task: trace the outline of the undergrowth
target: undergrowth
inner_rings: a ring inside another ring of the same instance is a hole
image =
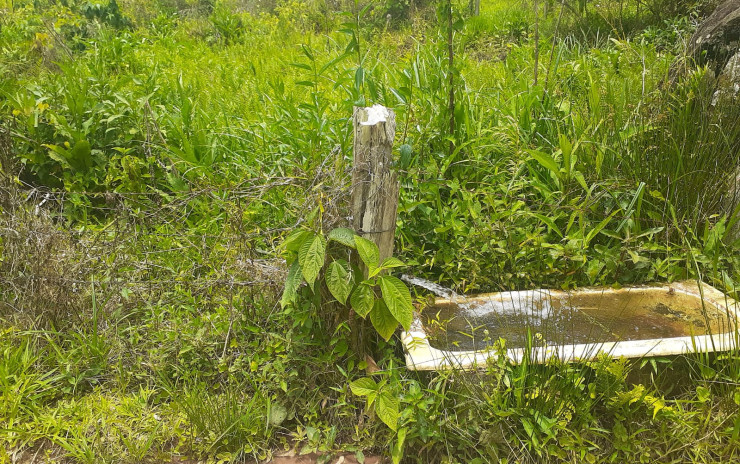
[[[539,46],[535,48],[532,2],[483,2],[480,16],[470,17],[466,4],[452,2],[453,19],[431,2],[216,1],[190,0],[95,2],[0,1],[0,462],[176,462],[191,458],[216,462],[263,460],[282,450],[386,454],[410,462],[726,462],[738,459],[740,389],[737,352],[631,361],[602,359],[590,363],[533,365],[492,362],[481,373],[411,373],[403,367],[399,337],[378,341],[376,359],[358,358],[352,350],[350,325],[324,305],[306,299],[282,309],[279,300],[287,272],[281,242],[296,229],[327,231],[348,225],[353,107],[381,103],[397,111],[396,164],[401,183],[396,252],[413,274],[449,285],[460,293],[701,279],[736,298],[738,279],[735,169],[739,158],[737,104],[713,104],[714,83],[704,68],[690,70],[676,83],[668,82],[669,69],[710,2],[539,2]],[[385,402],[396,403],[395,431],[349,385],[369,375]]]

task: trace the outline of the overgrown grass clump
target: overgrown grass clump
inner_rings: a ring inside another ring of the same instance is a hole
[[[398,400],[397,428],[392,432],[349,386],[375,368],[352,352],[350,328],[328,309],[305,302],[282,309],[278,302],[286,274],[282,240],[297,227],[325,231],[348,224],[353,107],[380,103],[397,111],[396,155],[401,184],[396,250],[409,272],[469,292],[701,279],[737,298],[740,265],[737,244],[735,171],[740,162],[738,105],[712,103],[715,88],[707,69],[691,69],[673,84],[668,78],[672,64],[710,2],[566,2],[539,1],[543,9],[535,16],[531,2],[483,2],[481,16],[469,17],[466,4],[452,2],[452,22],[442,6],[432,2],[206,1],[0,1],[0,462],[31,459],[78,462],[175,462],[186,459],[249,461],[264,459],[281,450],[382,453],[413,462],[730,462],[738,458],[740,387],[737,352],[640,361],[608,360],[568,365],[491,364],[478,374],[406,372],[398,339],[377,341],[375,384]]]

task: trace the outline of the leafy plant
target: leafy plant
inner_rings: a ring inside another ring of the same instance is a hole
[[[203,460],[264,460],[288,442],[304,453],[387,449],[394,461],[437,462],[442,455],[452,462],[736,462],[740,435],[737,352],[707,355],[684,362],[646,360],[647,376],[632,382],[643,365],[622,361],[547,366],[500,363],[474,375],[446,372],[417,375],[401,368],[391,333],[408,321],[409,299],[389,273],[396,269],[352,233],[301,231],[283,256],[278,245],[285,231],[311,221],[307,206],[321,201],[323,230],[343,219],[352,141],[351,106],[380,103],[397,110],[400,190],[397,253],[420,277],[440,281],[466,293],[530,288],[628,284],[701,277],[735,296],[740,279],[734,178],[727,176],[738,166],[738,106],[713,100],[714,88],[703,69],[668,87],[665,76],[709,2],[628,1],[576,2],[543,0],[536,43],[532,2],[482,1],[480,16],[460,21],[461,2],[438,1],[440,17],[428,1],[221,0],[99,1],[0,0],[0,161],[8,182],[0,179],[0,449],[20,459],[72,459],[89,462],[170,462],[202,455]],[[381,332],[391,343],[378,342],[378,369],[353,355],[351,336]],[[284,293],[284,311],[274,311],[285,279],[277,260],[288,257],[291,280]],[[91,306],[86,286],[91,280],[107,299]],[[677,379],[666,389],[659,374],[672,371]],[[538,43],[540,80],[532,85]]]
[[[389,449],[393,464],[399,464],[403,458],[406,441],[409,430],[408,423],[414,406],[407,403],[414,403],[413,395],[419,392],[419,383],[402,378],[394,367],[394,360],[389,360],[387,369],[373,373],[374,377],[379,378],[378,382],[372,377],[364,377],[357,379],[350,383],[350,389],[354,395],[366,398],[366,411],[370,416],[375,415],[393,432],[394,438]]]
[[[293,233],[285,240],[284,246],[288,253],[287,260],[289,270],[281,302],[283,307],[302,303],[301,296],[320,308],[322,304],[322,288],[328,289],[328,294],[342,306],[348,306],[362,319],[368,318],[382,338],[389,341],[399,324],[406,330],[410,328],[413,312],[411,295],[405,284],[395,276],[383,275],[384,271],[405,266],[398,258],[388,257],[381,264],[377,245],[345,228],[332,229],[327,236],[307,230],[300,230]],[[327,254],[328,243],[337,243],[341,248],[336,252]],[[355,250],[361,261],[353,263],[349,256],[349,250]],[[306,291],[302,296],[300,290],[302,282],[306,284]]]
[[[177,397],[177,406],[185,415],[192,426],[194,435],[208,438],[210,445],[202,451],[206,453],[224,451],[239,452],[249,454],[254,451],[256,440],[261,434],[267,431],[265,426],[266,422],[268,427],[272,424],[268,412],[268,402],[261,394],[257,393],[246,399],[243,388],[239,388],[235,385],[230,385],[221,392],[212,392],[203,383],[197,383]]]
[[[96,19],[118,29],[132,26],[131,25],[131,21],[123,15],[116,0],[109,0],[107,4],[100,3],[86,2],[80,8],[85,17],[91,20]]]
[[[382,380],[378,383],[370,377],[363,377],[352,382],[350,385],[352,391],[355,395],[366,398],[367,402],[367,408],[371,408],[375,406],[374,410],[377,415],[391,430],[398,431],[399,407],[399,401],[398,396],[392,388],[387,385],[387,379]]]

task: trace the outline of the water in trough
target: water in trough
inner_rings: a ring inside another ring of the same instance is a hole
[[[529,342],[533,345],[564,345],[636,340],[647,340],[723,333],[734,329],[734,325],[725,311],[693,294],[661,288],[639,288],[568,293],[543,290],[518,292],[508,292],[470,297],[464,297],[436,284],[413,277],[403,276],[407,282],[424,287],[442,297],[437,303],[424,309],[422,319],[432,347],[453,351],[482,349],[491,345],[501,338],[505,339],[507,348],[525,347]]]

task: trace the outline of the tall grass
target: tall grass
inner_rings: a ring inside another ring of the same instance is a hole
[[[624,169],[636,178],[643,180],[652,188],[657,190],[666,198],[680,220],[687,220],[696,227],[702,225],[714,215],[733,215],[737,202],[735,171],[740,160],[740,113],[736,105],[723,103],[714,105],[716,88],[711,79],[699,71],[676,89],[662,107],[655,109],[657,113],[648,123],[643,119],[641,133],[630,150],[630,155],[623,163]]]
[[[85,16],[82,1],[0,3],[0,193],[0,237],[0,311],[3,327],[18,327],[23,335],[2,337],[3,446],[34,452],[43,443],[57,443],[56,452],[89,461],[181,459],[190,454],[234,458],[296,441],[308,451],[352,447],[375,451],[404,446],[350,394],[347,384],[373,366],[348,352],[345,328],[326,334],[317,315],[302,307],[283,313],[274,305],[283,273],[279,242],[296,225],[323,228],[346,221],[346,175],[351,164],[351,107],[379,102],[397,110],[398,167],[402,183],[397,248],[414,273],[466,291],[621,284],[702,276],[731,292],[738,280],[739,258],[719,230],[732,222],[711,215],[730,212],[724,179],[737,155],[737,116],[733,106],[710,107],[712,92],[699,73],[669,89],[663,79],[694,19],[685,16],[668,22],[626,1],[622,26],[614,27],[620,1],[559,15],[559,1],[541,23],[539,83],[534,86],[532,12],[529,3],[484,2],[480,18],[463,18],[455,37],[455,128],[450,134],[447,65],[440,52],[449,44],[432,11],[418,2],[409,21],[387,21],[379,5],[345,4],[346,15],[315,1],[266,2],[263,12],[251,3],[215,1],[119,2],[130,23]],[[399,372],[390,341],[377,365],[399,394],[407,457],[432,460],[446,454],[459,461],[484,462],[498,459],[572,462],[657,460],[661,448],[666,459],[708,461],[736,456],[731,375],[706,378],[712,394],[693,392],[670,404],[652,386],[634,387],[624,380],[629,367],[615,362],[582,366],[490,366],[488,373],[474,379],[445,374],[416,378]],[[282,422],[270,417],[276,404],[289,412]],[[696,444],[712,427],[711,448]]]
[[[259,450],[271,426],[267,412],[268,408],[265,400],[258,391],[245,397],[245,389],[235,385],[229,385],[220,393],[210,393],[205,385],[197,383],[180,394],[173,391],[178,407],[186,416],[193,429],[193,437],[205,437],[212,444],[204,451],[208,454],[229,451],[237,452],[243,456],[247,456]]]

